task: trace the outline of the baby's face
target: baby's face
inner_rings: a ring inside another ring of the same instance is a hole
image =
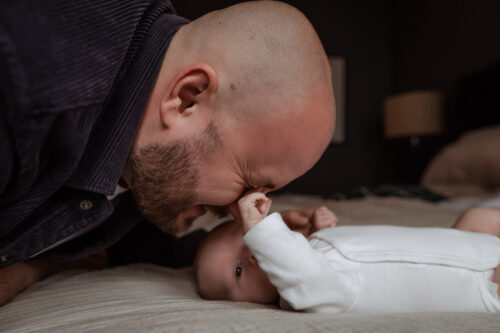
[[[259,268],[256,260],[247,246],[243,243],[243,230],[241,224],[232,221],[225,223],[213,230],[201,244],[196,261],[196,276],[200,293],[204,298],[237,301],[244,301],[260,303],[273,303],[278,297],[277,289],[270,282],[265,271]]]

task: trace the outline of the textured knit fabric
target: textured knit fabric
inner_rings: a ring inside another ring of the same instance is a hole
[[[46,250],[95,228],[113,212],[113,206],[105,197],[112,194],[118,182],[138,125],[162,63],[163,57],[174,34],[187,21],[176,16],[170,2],[165,0],[89,1],[67,0],[35,1],[1,1],[0,22],[0,165],[0,267],[43,253],[44,257],[74,258],[84,254],[73,251],[67,256],[56,248],[48,252]],[[94,252],[108,245],[110,239],[100,239],[93,244],[87,244],[85,253]],[[126,231],[117,224],[116,229],[105,234],[122,233]]]

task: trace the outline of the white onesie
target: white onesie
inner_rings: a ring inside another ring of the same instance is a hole
[[[500,312],[500,301],[497,294],[498,285],[492,282],[493,271],[500,263],[500,238],[490,235],[443,228],[427,228],[384,226],[342,226],[323,229],[311,235],[308,240],[301,234],[290,230],[283,221],[278,213],[273,213],[247,232],[244,241],[256,257],[260,267],[267,272],[271,282],[276,286],[281,297],[280,307],[313,312],[416,312],[439,311]]]

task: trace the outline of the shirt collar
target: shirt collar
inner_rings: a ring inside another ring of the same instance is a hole
[[[86,168],[80,168],[76,172],[75,176],[68,185],[85,190],[112,196],[118,183],[142,116],[157,78],[167,49],[174,35],[188,20],[172,14],[162,14],[151,27],[128,69],[106,104],[89,139],[90,149],[96,150],[89,155],[95,157],[85,162]]]

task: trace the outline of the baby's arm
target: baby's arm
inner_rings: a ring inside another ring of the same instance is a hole
[[[245,242],[256,258],[259,265],[267,274],[272,284],[276,286],[280,295],[293,308],[297,310],[314,311],[321,311],[326,309],[330,312],[342,312],[348,309],[356,300],[356,279],[353,272],[340,272],[333,268],[323,253],[313,249],[305,237],[301,234],[290,230],[285,224],[278,213],[273,213],[249,230],[244,237]]]
[[[304,236],[308,237],[313,233],[324,228],[334,227],[338,224],[338,219],[334,212],[323,206],[317,209],[291,210],[280,211],[280,214],[286,225],[293,231],[302,233]]]
[[[339,272],[332,268],[324,254],[313,249],[307,240],[302,234],[292,231],[287,227],[278,213],[273,213],[262,220],[262,216],[267,206],[264,194],[257,195],[253,193],[238,202],[246,232],[244,241],[257,259],[259,265],[267,274],[272,284],[276,286],[281,297],[288,302],[291,307],[297,310],[318,311],[327,308],[332,312],[343,312],[354,303],[356,298],[355,278],[347,272]]]
[[[281,211],[280,214],[284,222],[291,230],[302,233],[306,237],[319,230],[330,227],[336,227],[338,220],[337,216],[330,210],[324,206],[314,210],[310,209],[302,210],[291,210]],[[272,200],[266,197],[264,193],[254,192],[244,196],[239,200],[238,205],[239,212],[241,217],[245,232],[246,232],[268,215]]]
[[[258,192],[252,192],[242,197],[238,202],[238,206],[242,221],[243,227],[245,233],[266,217],[269,211],[272,201],[271,199],[266,197],[264,193]]]
[[[468,210],[463,214],[459,218],[452,228],[468,231],[486,233],[494,235],[500,238],[500,210],[498,209],[482,207],[476,207]]]

